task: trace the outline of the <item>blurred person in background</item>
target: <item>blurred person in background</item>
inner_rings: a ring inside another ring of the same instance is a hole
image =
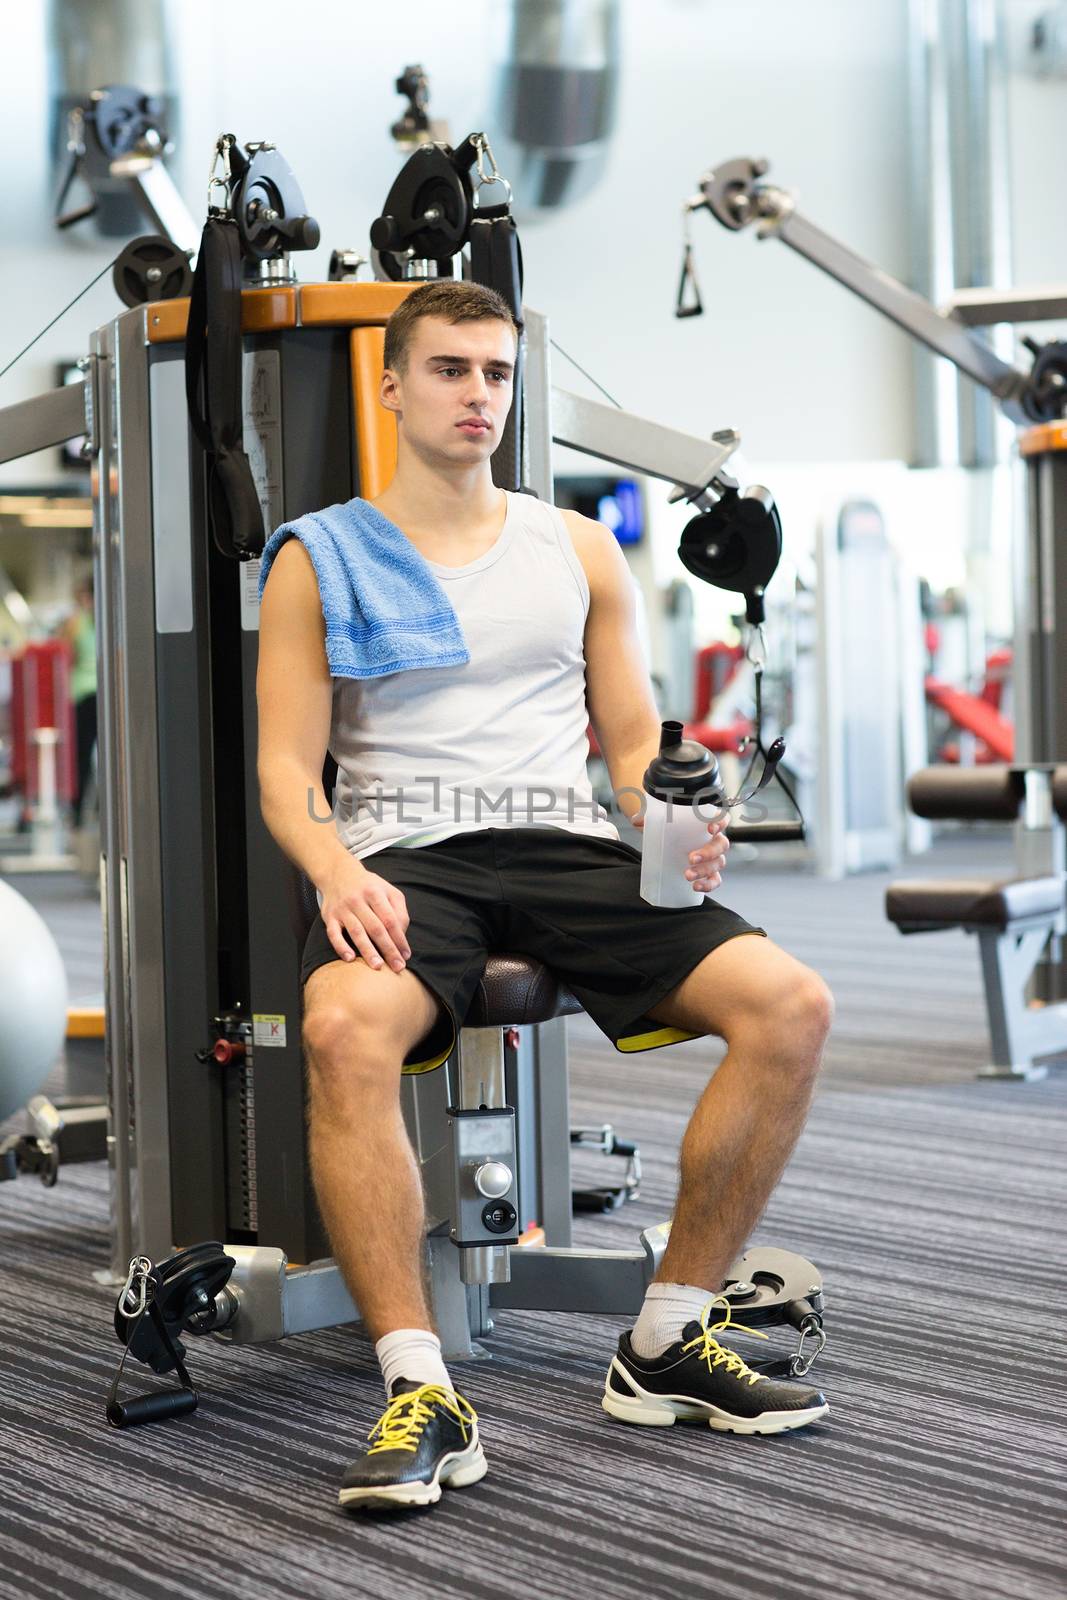
[[[76,744],[76,787],[73,804],[75,827],[83,827],[84,809],[97,733],[97,680],[94,593],[92,576],[88,575],[81,581],[75,591],[75,609],[63,626],[61,635],[70,644],[72,652],[71,695],[75,712]]]

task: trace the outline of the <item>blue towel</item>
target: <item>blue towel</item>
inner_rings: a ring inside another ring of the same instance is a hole
[[[296,536],[308,551],[317,576],[326,624],[326,650],[331,676],[364,679],[415,668],[449,666],[468,662],[470,657],[458,619],[442,587],[420,553],[397,526],[366,501],[358,497],[281,525],[270,537],[263,551],[259,583],[260,600],[274,557],[285,540]]]

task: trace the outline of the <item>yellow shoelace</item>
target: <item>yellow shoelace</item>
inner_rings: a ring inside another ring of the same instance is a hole
[[[730,1327],[765,1339],[769,1336],[753,1328],[732,1322],[732,1304],[722,1296],[708,1300],[703,1310],[700,1319],[702,1334],[682,1347],[684,1354],[700,1347],[700,1358],[705,1361],[710,1371],[721,1365],[740,1380],[748,1380],[751,1385],[764,1379],[765,1375],[751,1370],[737,1353],[722,1346],[713,1335],[726,1331]],[[713,1307],[723,1306],[727,1309],[725,1318],[709,1327],[709,1315]]]
[[[427,1384],[418,1389],[398,1395],[391,1402],[368,1436],[372,1442],[367,1455],[389,1450],[416,1451],[423,1429],[433,1416],[433,1408],[438,1405],[454,1416],[462,1431],[464,1443],[468,1436],[468,1426],[477,1422],[476,1413],[467,1401],[452,1390],[439,1385]]]

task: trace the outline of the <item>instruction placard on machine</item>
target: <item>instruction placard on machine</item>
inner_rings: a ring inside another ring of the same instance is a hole
[[[282,1048],[286,1046],[286,1016],[282,1014],[253,1013],[253,1043],[255,1048],[268,1047]]]
[[[245,352],[242,375],[244,449],[248,458],[263,515],[265,531],[268,537],[284,519],[283,453],[282,449],[280,355],[276,350]],[[245,631],[259,631],[259,583],[261,563],[259,558],[241,563],[240,578],[241,627]]]

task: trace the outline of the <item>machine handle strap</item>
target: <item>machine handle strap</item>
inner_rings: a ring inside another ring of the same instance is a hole
[[[494,289],[503,297],[521,328],[523,271],[519,236],[508,205],[502,204],[483,208],[472,215],[469,228],[472,281]],[[493,479],[497,486],[510,490],[522,488],[522,440],[523,430],[522,401],[523,393],[522,346],[520,341],[514,376],[514,400],[502,439],[493,458]]]
[[[702,315],[704,310],[695,270],[692,247],[687,240],[684,246],[680,277],[674,312],[675,318],[684,319]],[[687,290],[690,296],[687,302]]]
[[[737,795],[726,802],[728,806],[744,804],[755,798],[774,777],[793,805],[797,818],[797,824],[765,823],[743,824],[731,833],[739,842],[754,841],[761,833],[765,843],[777,838],[803,840],[805,836],[805,822],[795,795],[778,768],[786,752],[785,740],[780,736],[773,741],[768,751],[763,745],[762,677],[764,668],[762,660],[755,656],[751,644],[747,656],[753,666],[755,687],[755,731],[753,741],[755,748]],[[747,794],[743,792],[754,768],[757,754],[762,756],[764,764],[759,781]],[[762,629],[756,627],[755,632],[762,642]]]
[[[265,543],[263,513],[243,441],[241,294],[241,243],[236,221],[220,216],[209,216],[204,228],[192,290],[185,346],[186,392],[191,426],[208,460],[208,520],[215,543],[224,556],[247,560],[261,554]]]
[[[154,1276],[146,1285],[146,1299],[129,1330],[120,1362],[111,1384],[105,1407],[105,1415],[111,1426],[121,1429],[189,1414],[197,1408],[198,1396],[185,1366],[174,1344],[154,1298],[155,1282]],[[124,1402],[118,1400],[119,1385],[132,1342],[142,1318],[148,1315],[173,1362],[182,1388],[143,1392]]]

